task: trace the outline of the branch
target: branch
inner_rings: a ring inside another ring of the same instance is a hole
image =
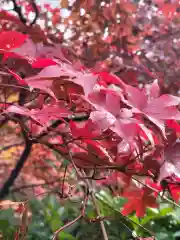
[[[13,10],[17,13],[20,20],[25,26],[27,22],[26,18],[24,18],[24,15],[23,17],[21,6],[18,6],[17,2],[15,1],[17,0],[12,0],[14,6]]]
[[[9,150],[11,148],[21,146],[25,143],[21,142],[19,143],[15,143],[11,145],[5,146],[1,149],[0,150],[0,154],[5,151]]]
[[[27,20],[23,15],[21,6],[18,5],[16,1],[17,0],[12,0],[14,6],[13,10],[17,13],[19,18],[21,22],[25,25],[27,24]],[[31,5],[35,14],[35,16],[33,20],[30,24],[29,26],[31,26],[35,24],[39,16],[39,11],[37,6],[34,0],[31,0]]]
[[[14,169],[12,170],[10,175],[6,182],[4,184],[0,191],[0,200],[7,196],[9,193],[11,186],[13,186],[14,183],[16,179],[19,175],[30,153],[33,143],[28,137],[28,132],[27,128],[24,124],[21,118],[22,117],[13,117],[12,119],[8,119],[19,123],[21,127],[23,136],[24,136],[25,144],[25,148],[23,152]]]
[[[87,179],[85,181],[88,187],[88,189],[92,189],[90,191],[90,193],[92,200],[94,206],[98,217],[101,218],[100,215],[101,215],[99,207],[97,203],[95,195],[94,195],[91,182]],[[103,235],[103,239],[106,240],[108,240],[108,237],[105,227],[103,220],[101,221],[100,222],[101,230]],[[83,177],[86,177],[86,175],[84,171],[82,169],[82,173]]]
[[[37,6],[34,0],[31,0],[31,5],[34,11],[35,15],[35,16],[33,20],[30,24],[30,26],[34,25],[36,22],[39,16],[39,11]]]
[[[16,179],[20,173],[28,157],[32,147],[32,142],[30,141],[29,140],[26,144],[26,146],[20,158],[15,167],[12,171],[9,177],[5,183],[4,184],[1,190],[0,191],[0,199],[2,199],[8,195],[11,187],[14,183]]]

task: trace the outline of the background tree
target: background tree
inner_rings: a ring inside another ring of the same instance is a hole
[[[153,237],[155,230],[149,231],[137,220],[145,215],[155,218],[151,211],[146,208],[158,208],[161,200],[179,206],[179,137],[180,127],[178,121],[180,120],[179,105],[180,101],[179,92],[179,6],[179,2],[145,1],[136,2],[124,1],[75,1],[71,3],[63,0],[58,8],[54,8],[50,5],[39,6],[33,1],[8,1],[12,9],[0,11],[1,30],[0,35],[1,67],[0,78],[1,98],[1,137],[2,141],[1,154],[1,174],[2,184],[0,192],[0,198],[15,198],[19,207],[15,211],[20,212],[23,220],[28,218],[26,202],[18,203],[34,196],[40,197],[50,192],[55,194],[61,204],[72,199],[78,199],[78,212],[73,210],[76,216],[67,217],[70,222],[62,226],[67,219],[50,227],[49,232],[56,231],[53,240],[67,227],[72,226],[79,221],[100,224],[102,233],[97,233],[95,237],[103,236],[105,240],[119,234],[109,233],[113,229],[104,227],[119,210],[121,225],[127,230],[123,230],[122,239],[135,238],[141,235]],[[16,238],[27,234],[27,225],[22,220],[22,225],[16,233]],[[74,229],[73,236],[85,235]],[[73,235],[64,235],[63,239],[69,238]],[[160,210],[160,219],[165,212]],[[117,199],[113,207],[109,204]],[[133,211],[138,217],[130,216]],[[103,195],[97,193],[103,188]],[[127,229],[134,229],[135,237],[131,231]],[[123,202],[121,197],[126,198],[127,202]],[[3,209],[6,201],[1,203]]]

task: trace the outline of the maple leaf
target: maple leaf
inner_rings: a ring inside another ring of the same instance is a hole
[[[176,123],[178,122],[174,120],[167,120],[166,123],[169,128],[175,131],[176,135],[179,136],[180,136],[180,124]]]
[[[100,87],[100,88],[95,91],[95,89],[88,97],[89,103],[91,103],[96,109],[96,111],[92,111],[90,115],[90,119],[98,125],[99,129],[101,129],[101,131],[106,131],[104,130],[110,129],[117,134],[123,139],[124,139],[130,144],[132,144],[134,137],[138,135],[139,132],[140,134],[140,128],[144,132],[153,145],[154,143],[152,135],[150,131],[146,128],[144,124],[133,117],[132,111],[126,108],[121,108],[121,104],[122,94],[114,90],[110,89],[105,89]]]
[[[180,199],[180,187],[179,182],[180,184],[180,179],[178,179],[179,181],[178,180],[176,185],[176,183],[171,184],[170,182],[169,185],[169,190],[173,199],[176,203],[178,203]]]
[[[31,116],[38,122],[42,125],[45,125],[49,122],[47,121],[61,119],[63,122],[63,118],[69,117],[71,113],[71,111],[70,111],[63,106],[64,105],[60,103],[57,103],[53,104],[45,105],[42,109],[38,110],[34,109],[30,111]]]
[[[7,108],[5,112],[10,112],[18,114],[32,118],[34,121],[41,125],[46,125],[51,120],[62,119],[65,117],[67,117],[72,113],[60,104],[56,103],[57,104],[52,104],[46,105],[41,109],[34,109],[30,110],[26,108],[25,107],[12,105]]]
[[[98,111],[93,111],[90,116],[90,118],[94,122],[98,124],[99,128],[103,131],[107,130],[108,128],[119,135],[122,138],[128,141],[129,142],[131,142],[137,132],[137,129],[136,120],[132,119],[132,114],[130,110],[126,109],[121,109],[120,106],[120,102],[121,98],[120,97],[115,91],[107,89],[100,89],[100,91],[98,92],[93,92],[89,97],[90,101],[97,110]]]
[[[77,138],[93,138],[97,137],[100,133],[99,132],[95,127],[95,125],[91,122],[93,121],[89,120],[84,123],[78,123],[80,124],[73,122],[75,121],[70,121],[70,123],[69,123],[72,135]]]
[[[49,66],[56,65],[57,64],[54,60],[46,58],[40,58],[36,59],[32,64],[32,67],[35,68],[43,68]]]
[[[87,151],[79,147],[75,144],[71,144],[71,148],[70,149],[72,153],[73,157],[73,160],[77,166],[83,168],[81,167],[89,166],[94,167],[96,166],[111,165],[113,162],[112,158],[102,144],[101,144],[97,141],[92,140],[88,139],[85,139],[84,142],[85,146],[87,146]]]
[[[11,52],[22,58],[29,60],[30,63],[31,61],[31,60],[35,59],[37,54],[37,50],[40,48],[41,44],[36,44],[31,40],[33,39],[28,38],[22,45],[15,47],[17,48],[11,49]]]
[[[155,196],[152,195],[153,191],[145,187],[141,189],[137,189],[130,191],[128,190],[123,193],[123,197],[127,198],[128,200],[128,202],[124,205],[122,210],[121,213],[126,216],[127,215],[128,215],[134,211],[136,212],[136,216],[139,217],[144,217],[146,210],[147,207],[156,208],[158,207],[158,203],[157,205]]]
[[[4,32],[0,32],[0,49],[9,50],[20,46],[24,43],[28,36],[18,32],[14,31],[2,31]]]
[[[127,96],[127,100],[128,101],[124,100],[125,103],[130,105],[133,109],[133,112],[138,113],[142,113],[160,129],[165,137],[164,120],[170,119],[174,119],[179,120],[180,118],[180,113],[175,106],[177,106],[180,102],[180,98],[172,95],[166,94],[159,96],[160,93],[158,84],[156,79],[152,84],[148,86],[149,88],[142,91],[138,89],[128,85],[125,86]]]
[[[172,143],[167,147],[166,148],[164,154],[164,163],[161,167],[160,170],[159,179],[157,180],[161,181],[166,178],[175,174],[178,177],[180,177],[180,142],[177,140],[174,144]]]
[[[51,87],[54,80],[72,82],[81,86],[83,89],[86,96],[91,92],[92,92],[93,88],[96,83],[98,77],[90,73],[83,73],[80,71],[75,70],[72,66],[68,64],[63,63],[59,65],[45,67],[42,71],[35,76],[31,77],[25,79],[29,86],[33,88],[37,88],[46,90],[50,88]],[[44,83],[44,86],[40,86],[42,85],[42,79]],[[66,77],[63,80],[59,77]]]

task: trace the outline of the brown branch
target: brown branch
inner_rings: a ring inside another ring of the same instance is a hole
[[[35,2],[35,0],[31,0],[31,5],[34,11],[35,15],[35,16],[33,20],[30,24],[30,26],[34,25],[36,22],[39,16],[39,11],[37,6]]]
[[[17,0],[12,0],[14,7],[13,9],[17,14],[21,22],[22,22],[25,26],[27,22],[26,17],[25,19],[22,13],[22,9],[20,5],[19,7],[16,1]]]
[[[3,186],[0,190],[0,199],[2,199],[8,195],[11,187],[14,183],[16,179],[19,175],[29,155],[30,154],[33,143],[29,138],[28,136],[28,132],[27,128],[23,122],[21,118],[21,117],[14,117],[11,119],[9,117],[9,120],[15,121],[13,122],[18,122],[21,127],[23,136],[24,136],[25,143],[25,147],[23,152],[20,158],[16,164],[15,168],[12,170],[9,177],[6,181]]]
[[[24,16],[22,12],[22,7],[17,4],[16,0],[12,0],[14,7],[13,9],[17,14],[21,22],[25,25],[27,25],[27,20]],[[30,26],[34,25],[36,22],[39,16],[39,11],[37,6],[34,0],[31,0],[31,5],[35,14],[35,16],[33,20],[30,24]]]
[[[90,194],[92,199],[93,204],[95,208],[98,218],[102,218],[99,216],[101,215],[99,207],[97,203],[96,198],[94,194],[91,182],[87,179],[85,179],[85,181],[89,190],[90,190]],[[100,221],[101,230],[103,235],[104,240],[108,240],[108,237],[105,226],[103,221]],[[86,175],[84,171],[82,169],[81,173],[82,172],[83,177],[86,177]]]
[[[26,144],[26,146],[20,158],[15,167],[12,171],[9,177],[5,183],[4,184],[1,190],[0,191],[0,199],[2,199],[9,194],[9,192],[11,187],[14,183],[16,179],[20,173],[28,157],[32,147],[32,143],[31,141],[27,141]]]

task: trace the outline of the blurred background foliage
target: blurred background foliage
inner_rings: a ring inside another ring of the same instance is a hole
[[[101,191],[96,195],[102,216],[108,216],[107,220],[104,221],[106,226],[107,232],[110,240],[129,240],[138,239],[139,236],[147,237],[152,234],[159,240],[169,239],[176,240],[180,239],[180,209],[166,203],[161,203],[159,210],[155,209],[148,209],[145,218],[139,219],[134,215],[130,215],[128,218],[121,215],[119,210],[120,210],[125,200],[119,197],[112,197],[108,191]],[[68,222],[69,222],[76,218],[80,213],[80,202],[67,200],[67,201],[60,203],[52,194],[41,199],[35,198],[29,201],[28,211],[30,216],[28,222],[28,229],[27,240],[51,240],[54,232]],[[98,240],[102,239],[101,231],[99,225],[99,221],[92,222],[95,217],[95,213],[91,202],[89,202],[86,211],[86,215],[87,219],[92,219],[91,223],[85,219],[81,219],[65,229],[59,235],[59,240]],[[0,230],[2,238],[0,238],[6,240],[13,239],[17,230],[19,224],[19,220],[14,213],[12,209],[4,209],[0,211]]]
[[[102,216],[109,216],[109,219],[104,221],[108,232],[109,240],[131,240],[136,239],[141,236],[146,237],[154,235],[159,240],[176,240],[180,239],[180,209],[166,203],[160,204],[160,208],[155,210],[148,209],[145,217],[139,220],[134,214],[126,218],[120,214],[120,210],[125,200],[119,197],[113,197],[107,189],[96,193]],[[81,202],[68,200],[64,201],[60,201],[53,195],[48,195],[40,199],[32,197],[32,193],[25,190],[27,195],[32,199],[28,203],[28,209],[27,240],[48,240],[52,238],[54,232],[68,222],[74,220],[80,213]],[[124,66],[135,71],[131,65],[132,59],[129,60],[129,55],[126,57],[120,52],[110,48],[111,45],[122,48],[122,41],[119,41],[119,34],[111,39],[106,39],[107,43],[103,44],[95,41],[95,47],[90,46],[94,40],[90,42],[91,39],[94,39],[94,35],[87,36],[80,40],[71,39],[77,54],[79,50],[79,56],[88,56],[88,64],[91,56],[97,55],[104,57],[96,61],[102,60],[106,68],[123,77],[123,72]],[[61,176],[58,176],[60,167],[65,168],[67,163],[58,164],[63,159],[56,159],[54,154],[49,151],[47,155],[47,149],[42,149],[37,145],[31,154],[31,158],[21,174],[22,179],[18,179],[19,183],[27,181],[31,183],[30,180],[42,185],[42,182],[36,180],[51,180],[50,177],[54,179],[54,176],[63,178],[65,173],[61,170]],[[23,149],[23,144],[19,131],[13,122],[11,125],[6,126],[4,131],[1,129],[0,138],[7,150],[0,153],[1,171],[1,179],[4,179],[9,171],[13,168]],[[102,236],[98,221],[89,223],[91,222],[81,219],[74,224],[67,228],[59,234],[59,240],[101,240]],[[7,240],[15,239],[16,233],[18,228],[21,224],[18,213],[11,207],[4,208],[0,205],[0,239]],[[47,32],[57,34],[56,30],[58,31],[58,39],[60,38],[59,33],[59,28],[62,27],[61,20],[66,24],[68,29],[73,28],[74,25],[60,18],[59,11],[54,10],[50,13],[45,9],[41,16],[47,24]],[[161,59],[157,61],[167,73],[169,83],[174,82],[175,77],[179,79],[179,76],[174,74],[177,67],[177,73],[179,74],[179,65],[176,67],[175,63],[179,64],[179,54],[170,60],[176,59],[171,63],[165,62],[160,50],[154,49],[148,45],[147,51],[152,50],[155,58]],[[149,38],[155,36],[161,36],[161,29],[156,26],[158,20],[153,18],[148,20],[154,29],[155,35],[149,34]],[[86,213],[87,218],[94,218],[96,217],[92,203],[88,202]],[[176,18],[176,24],[170,21],[170,30],[174,30],[178,29],[179,23]],[[117,55],[119,60],[124,61],[118,68],[113,65]],[[60,1],[49,1],[53,8],[60,6]],[[11,1],[4,1],[8,10],[12,9]],[[142,29],[139,33],[135,31],[134,39],[130,39],[136,47],[136,35],[141,33]],[[17,100],[19,96],[13,95],[7,102],[12,102]],[[144,11],[141,11],[139,24],[143,22],[144,16]],[[99,13],[91,16],[96,24]],[[103,19],[103,28],[98,36],[105,33],[104,18]],[[79,15],[70,20],[78,23]],[[53,185],[51,189],[60,188],[60,185]],[[90,22],[86,25],[100,28]],[[178,54],[177,49],[173,41],[174,52]],[[71,46],[71,41],[67,39],[62,39],[65,41]],[[167,48],[160,42],[158,46],[163,46],[162,51]],[[107,52],[111,57],[101,54],[103,51]],[[16,195],[16,200],[12,196],[12,201],[22,199]],[[16,131],[16,135],[10,135],[14,128]],[[85,28],[84,32],[91,33],[91,30]],[[44,0],[41,0],[40,4],[48,3]],[[87,43],[89,38],[89,47],[82,44]],[[177,92],[178,88],[177,86],[172,92]],[[65,6],[68,1],[61,1]],[[49,20],[55,24],[48,25]],[[95,63],[94,59],[91,59],[91,64]],[[174,73],[170,72],[170,64]],[[38,189],[37,193],[41,193],[42,189]],[[109,32],[116,32],[116,28]],[[146,29],[146,24],[141,27]],[[33,174],[27,177],[31,171]],[[78,31],[76,24],[74,28]],[[108,23],[112,22],[107,18]],[[114,14],[114,18],[119,16]],[[130,34],[131,26],[129,22]],[[84,33],[81,28],[80,33]],[[148,60],[144,58],[144,63]],[[170,56],[169,51],[166,55]],[[98,70],[101,66],[97,65]],[[85,24],[81,22],[80,26]],[[115,23],[115,27],[119,25]],[[11,144],[11,148],[7,147]],[[85,1],[80,1],[84,4]],[[146,6],[141,6],[142,9]],[[63,28],[62,32],[66,31]],[[128,26],[124,24],[125,28]],[[167,85],[169,91],[170,87]]]

